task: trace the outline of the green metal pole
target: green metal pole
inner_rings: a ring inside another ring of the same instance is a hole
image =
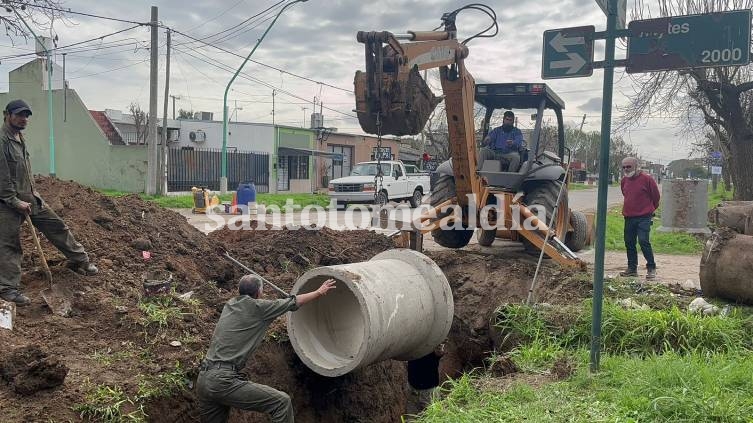
[[[53,122],[53,107],[52,84],[52,68],[51,53],[28,24],[10,3],[6,5],[11,8],[18,18],[22,21],[25,26],[34,37],[36,41],[45,51],[47,60],[48,87],[48,118],[50,159],[49,172],[49,176],[56,177],[55,158],[54,125]]]
[[[282,13],[290,6],[296,3],[308,1],[309,0],[295,0],[285,5],[278,13],[259,39],[249,54],[230,80],[228,83],[224,92],[223,101],[223,140],[221,154],[221,174],[220,187],[221,193],[227,193],[227,148],[228,126],[228,108],[227,101],[228,93],[232,84],[248,61]]]
[[[596,373],[599,369],[601,342],[601,335],[605,242],[609,167],[609,158],[611,123],[612,102],[614,71],[615,39],[615,30],[617,15],[617,0],[608,0],[605,59],[604,70],[601,139],[599,158],[599,173],[597,207],[597,225],[593,291],[592,337],[590,355],[590,371]]]

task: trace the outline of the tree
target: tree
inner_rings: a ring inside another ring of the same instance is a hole
[[[193,119],[194,113],[192,110],[186,110],[182,108],[178,110],[178,119]]]
[[[39,28],[40,32],[53,33],[53,25],[55,20],[62,20],[64,17],[62,2],[54,0],[33,0],[25,3],[9,2],[4,0],[2,6],[9,15],[0,15],[0,22],[5,29],[6,34],[9,38],[22,37],[25,39],[34,39],[34,35],[28,31],[27,27],[23,22],[13,11],[14,8],[32,28]],[[57,41],[57,35],[53,38]]]
[[[149,119],[148,113],[142,110],[139,104],[134,102],[129,105],[129,111],[133,117],[136,134],[137,144],[146,144],[148,135],[149,129],[148,123]]]
[[[689,133],[701,133],[703,125],[711,129],[719,140],[724,164],[734,186],[734,199],[739,200],[753,200],[753,66],[741,66],[636,74],[631,77],[636,89],[635,94],[629,95],[630,103],[623,111],[623,119],[618,123],[618,127],[626,127],[638,124],[655,111],[659,116],[679,118]],[[717,12],[736,9],[750,9],[753,5],[753,0],[659,0],[658,15],[665,16]],[[634,18],[639,19],[650,16],[650,7],[638,0],[633,11]]]

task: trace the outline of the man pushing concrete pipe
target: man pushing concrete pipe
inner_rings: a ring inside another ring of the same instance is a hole
[[[413,250],[399,249],[386,251],[365,262],[316,268],[302,275],[293,287],[292,294],[299,295],[315,291],[328,279],[336,279],[336,290],[307,307],[288,315],[288,334],[298,357],[311,369],[322,376],[335,377],[380,361],[391,359],[406,361],[424,357],[446,338],[452,323],[454,308],[452,293],[447,279],[441,270],[431,259]]]

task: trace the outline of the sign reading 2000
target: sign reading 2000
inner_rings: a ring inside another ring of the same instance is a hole
[[[660,71],[721,66],[736,66],[749,64],[750,58],[751,20],[751,9],[695,15],[676,16],[630,22],[628,29],[631,33],[628,43],[628,51],[626,69],[628,73]]]

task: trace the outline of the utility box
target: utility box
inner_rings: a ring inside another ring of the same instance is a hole
[[[661,216],[661,226],[656,230],[662,232],[681,232],[705,234],[711,234],[707,225],[708,199],[708,181],[699,179],[664,179],[662,185]]]

